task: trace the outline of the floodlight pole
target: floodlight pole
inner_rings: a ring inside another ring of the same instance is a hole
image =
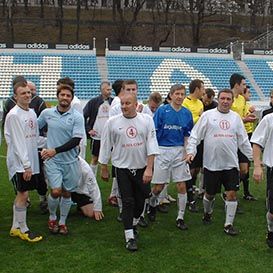
[[[266,48],[269,49],[269,24],[267,24],[267,30],[266,43]]]
[[[244,58],[244,42],[242,42],[241,45],[241,60],[245,59]]]
[[[109,42],[108,38],[105,38],[105,55],[107,55],[109,48]]]

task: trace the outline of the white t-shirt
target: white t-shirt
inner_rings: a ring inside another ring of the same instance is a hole
[[[272,113],[263,117],[263,118],[258,125],[253,133],[251,138],[251,142],[259,145],[264,149],[263,154],[263,162],[266,166],[271,167],[273,167],[273,125],[272,121],[273,117],[273,113]]]
[[[231,110],[227,113],[222,113],[216,109],[209,110],[203,113],[191,132],[186,149],[187,154],[196,154],[196,147],[204,138],[203,166],[207,169],[213,171],[228,170],[234,168],[239,169],[237,150],[239,148],[244,155],[251,160],[252,158],[252,149],[242,121],[238,114]]]
[[[109,112],[109,117],[112,117],[118,115],[122,113],[121,108],[121,101],[119,97],[115,97],[111,104],[111,106]]]
[[[153,117],[154,115],[154,114],[150,109],[148,105],[144,105],[143,108],[142,114],[143,113],[150,115],[149,116]]]
[[[76,191],[77,193],[87,195],[93,202],[95,212],[96,211],[102,211],[102,203],[100,190],[95,177],[90,166],[85,160],[80,157],[79,158],[79,163],[81,172],[81,176],[78,182],[78,187],[77,185]]]
[[[110,106],[109,102],[106,99],[99,107],[95,122],[94,121],[93,130],[97,131],[95,136],[92,136],[93,139],[99,140],[101,139],[101,135],[106,122],[109,118],[109,114]]]
[[[7,166],[10,180],[14,176],[16,172],[24,172],[26,168],[31,168],[33,174],[38,174],[40,170],[39,169],[38,149],[39,135],[38,125],[37,121],[37,117],[34,110],[30,109],[27,111],[23,109],[16,105],[9,112],[6,117],[4,132],[6,140],[8,146],[7,155]]]
[[[99,157],[99,163],[107,164],[111,156],[112,164],[117,168],[140,169],[145,167],[147,163],[147,156],[159,154],[158,143],[157,144],[155,129],[153,119],[149,116],[138,112],[135,118],[125,118],[122,114],[113,117],[108,120],[104,128],[101,140],[101,147]]]

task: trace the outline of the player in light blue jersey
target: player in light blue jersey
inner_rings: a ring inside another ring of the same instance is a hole
[[[154,173],[152,181],[153,186],[152,191],[152,195],[150,199],[150,206],[148,216],[151,221],[155,221],[156,209],[158,201],[158,196],[164,187],[165,184],[170,182],[170,179],[176,183],[178,194],[178,215],[176,221],[176,225],[179,229],[183,230],[187,229],[184,219],[187,197],[185,181],[191,179],[189,167],[184,158],[184,147],[193,125],[193,120],[191,112],[189,110],[182,106],[186,91],[183,85],[176,84],[172,86],[170,91],[171,103],[161,107],[155,112],[154,119],[157,138],[160,150],[160,155],[156,157],[154,167]]]
[[[38,119],[39,127],[43,128],[46,124],[48,128],[47,139],[47,149],[43,149],[41,153],[42,158],[45,160],[45,169],[51,191],[48,198],[48,205],[50,214],[48,223],[48,227],[51,233],[55,234],[58,233],[65,235],[69,232],[66,225],[66,221],[71,205],[71,192],[75,190],[80,174],[78,158],[79,150],[78,146],[82,138],[85,131],[84,126],[84,120],[82,115],[76,110],[70,107],[74,95],[74,91],[72,87],[68,85],[59,85],[57,88],[57,94],[58,104],[57,106],[43,111]],[[60,219],[58,224],[56,212],[59,205],[60,207]]]

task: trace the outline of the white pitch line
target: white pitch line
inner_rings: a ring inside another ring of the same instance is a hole
[[[2,155],[0,155],[0,158],[6,158],[6,156]]]

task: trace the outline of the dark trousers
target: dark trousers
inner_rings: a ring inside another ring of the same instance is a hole
[[[39,161],[40,173],[38,175],[39,183],[37,183],[37,187],[36,189],[38,193],[38,194],[43,196],[46,195],[47,191],[47,184],[45,180],[44,172],[43,167],[43,160],[42,160],[40,152],[39,153]]]
[[[271,168],[267,167],[267,189],[266,193],[267,203],[267,208],[270,213],[273,214],[273,168]]]
[[[116,175],[120,193],[122,202],[122,217],[125,230],[133,228],[133,218],[139,218],[144,208],[145,199],[149,197],[151,189],[150,188],[150,184],[143,184],[143,174],[146,169],[124,169],[116,168]]]

